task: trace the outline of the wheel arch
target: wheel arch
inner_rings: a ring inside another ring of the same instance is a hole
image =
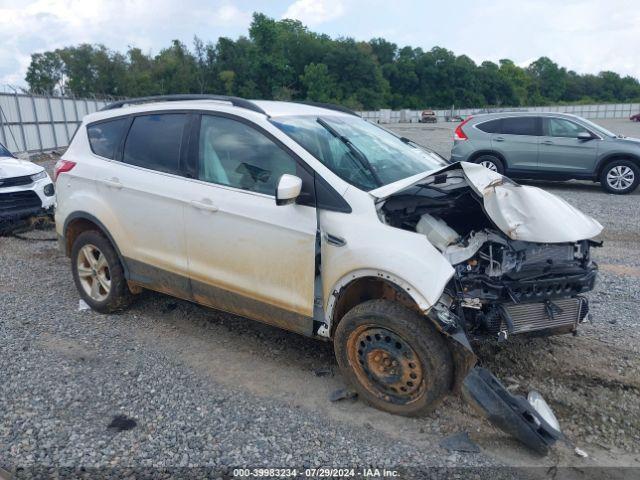
[[[86,212],[81,211],[77,211],[68,215],[65,221],[63,229],[63,242],[65,254],[70,257],[72,247],[75,240],[80,234],[86,231],[93,230],[100,232],[106,237],[114,248],[124,270],[125,278],[129,279],[129,273],[127,265],[112,235],[102,222],[92,215]]]
[[[611,153],[602,158],[599,162],[596,171],[595,178],[599,179],[604,169],[607,165],[613,161],[618,160],[627,160],[632,162],[636,164],[640,169],[640,157],[633,154],[618,152],[616,153]]]
[[[498,158],[502,162],[504,167],[507,168],[508,166],[506,159],[503,154],[495,150],[491,150],[483,149],[484,150],[479,150],[470,155],[468,161],[474,163],[480,156],[485,155],[492,155]]]
[[[422,314],[431,306],[427,301],[412,285],[400,278],[387,272],[372,270],[362,270],[346,275],[335,284],[331,291],[325,316],[328,327],[326,333],[332,339],[336,327],[347,312],[357,305],[369,300],[382,299],[394,301],[403,305],[410,309]]]

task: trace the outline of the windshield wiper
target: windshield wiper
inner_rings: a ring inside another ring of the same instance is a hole
[[[323,119],[318,117],[316,121],[347,147],[352,154],[371,175],[378,186],[382,186],[383,183],[374,168],[369,161],[364,153],[359,150],[348,137],[342,135]]]

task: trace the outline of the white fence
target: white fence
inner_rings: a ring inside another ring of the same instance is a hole
[[[92,99],[78,99],[63,97],[54,97],[0,92],[0,140],[11,152],[35,152],[52,150],[68,146],[69,142],[82,119],[86,115],[102,108],[109,101]]]
[[[54,97],[0,92],[0,142],[13,152],[41,152],[66,147],[84,116],[98,110],[107,104],[111,100],[85,99],[77,99],[66,97]],[[625,118],[640,111],[640,104],[615,104],[550,106],[507,108],[482,108],[435,110],[438,121],[445,121],[456,116],[464,117],[473,114],[506,111],[541,112],[556,112],[571,113],[590,119]],[[365,118],[378,123],[403,123],[418,122],[422,110],[404,110],[394,111],[384,108],[383,110],[358,112]]]
[[[463,117],[474,114],[512,111],[531,112],[557,112],[574,114],[585,118],[596,119],[627,118],[632,115],[640,112],[640,103],[632,104],[608,104],[586,105],[551,106],[500,108],[482,108],[460,109],[434,110],[439,122],[458,116]],[[422,110],[403,110],[395,111],[387,109],[382,110],[357,112],[363,117],[377,123],[405,123],[418,122]]]

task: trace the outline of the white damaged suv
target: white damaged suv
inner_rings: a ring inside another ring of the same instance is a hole
[[[586,298],[581,295],[593,288],[598,268],[589,254],[602,225],[560,199],[540,189],[518,184],[477,164],[449,163],[429,150],[366,121],[351,112],[335,106],[249,100],[218,96],[172,96],[120,101],[86,117],[57,168],[57,231],[62,250],[71,258],[73,277],[82,298],[97,312],[122,310],[143,287],[334,343],[337,360],[344,377],[367,403],[396,414],[416,415],[431,411],[448,392],[460,390],[495,423],[541,452],[559,435],[544,406],[510,395],[490,373],[478,367],[468,338],[484,336],[506,341],[511,335],[573,333],[589,311]]]

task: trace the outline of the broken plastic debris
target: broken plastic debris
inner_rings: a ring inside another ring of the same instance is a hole
[[[469,438],[468,432],[464,431],[446,437],[440,442],[440,446],[445,449],[451,451],[465,452],[476,453],[480,452],[479,446]]]
[[[116,415],[111,422],[107,427],[107,429],[112,430],[119,432],[130,430],[137,426],[137,422],[133,419],[124,415]]]
[[[588,453],[581,449],[577,447],[576,446],[574,450],[576,454],[576,455],[581,457],[584,458],[588,458]]]
[[[555,415],[550,407],[539,392],[533,390],[529,392],[527,399],[528,401],[542,418],[551,426],[558,431],[560,431],[560,426],[558,421]]]
[[[89,310],[90,308],[90,307],[84,300],[80,299],[78,305],[78,311],[82,311]]]
[[[318,368],[313,371],[316,376],[321,377],[329,376],[333,376],[333,371],[331,367],[321,367],[319,368]]]
[[[331,393],[329,398],[331,402],[335,402],[348,399],[354,399],[357,397],[357,393],[355,391],[348,389],[344,388],[336,390]]]

